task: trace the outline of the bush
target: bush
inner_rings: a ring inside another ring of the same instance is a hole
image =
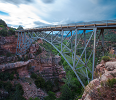
[[[15,33],[14,29],[10,28],[8,31],[8,34],[11,35],[15,35]]]
[[[102,59],[103,60],[106,62],[110,60],[110,57],[108,56],[103,56]]]
[[[0,30],[0,35],[5,37],[6,36],[8,35],[6,30],[5,29],[1,29],[3,30]]]
[[[12,80],[14,79],[14,74],[10,74],[10,75],[9,79]]]
[[[56,99],[55,95],[56,94],[50,91],[48,92],[48,96],[43,99],[48,100],[55,100]],[[68,100],[68,99],[67,98],[67,100]]]
[[[31,76],[31,78],[36,79],[37,79],[37,75],[34,73],[32,73]]]
[[[7,90],[9,92],[11,90],[12,86],[11,82],[6,82],[8,83],[4,83],[4,87],[6,91]]]
[[[22,96],[24,93],[22,86],[19,82],[17,85],[16,83],[16,88]]]
[[[7,81],[9,79],[10,73],[6,72],[3,73],[2,71],[0,74],[0,79],[3,81]]]
[[[62,90],[61,91],[62,93],[60,99],[63,100],[72,100],[72,93],[69,87],[65,84],[65,85],[62,86]]]
[[[7,57],[10,57],[11,55],[10,51],[9,53],[8,51],[6,54]]]
[[[2,88],[4,83],[2,82],[4,81],[0,81],[0,88]]]
[[[46,83],[45,81],[45,90],[48,91],[52,91],[53,89],[53,85],[51,81],[49,79]]]
[[[45,86],[45,81],[42,77],[38,77],[35,81],[35,85],[39,88],[44,88]]]
[[[116,79],[114,78],[112,79],[108,79],[106,83],[111,89],[115,83],[116,85]]]

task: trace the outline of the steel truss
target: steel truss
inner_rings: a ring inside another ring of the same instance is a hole
[[[69,28],[69,26],[66,26],[68,27],[64,29],[61,27],[56,30],[56,26],[53,31],[51,27],[47,30],[47,28],[46,28],[39,30],[29,30],[31,29],[27,30],[17,31],[15,32],[18,33],[17,47],[16,52],[17,55],[23,55],[26,53],[33,42],[38,39],[42,39],[44,40],[53,46],[62,56],[68,64],[75,74],[79,81],[83,87],[92,80],[93,80],[95,64],[95,58],[96,50],[101,36],[102,40],[102,53],[104,56],[104,34],[103,34],[105,26],[100,29],[99,25],[98,27],[77,27]],[[86,32],[86,30],[91,30],[91,32]],[[116,26],[112,26],[115,27],[116,27]],[[81,34],[80,32],[81,29]],[[91,63],[92,61],[92,65]]]

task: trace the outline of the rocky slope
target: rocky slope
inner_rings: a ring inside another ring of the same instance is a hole
[[[8,51],[12,53],[16,53],[17,39],[17,38],[14,34],[13,36],[1,37],[0,35],[0,45],[1,49],[0,52],[5,52],[4,51],[4,50]],[[2,49],[3,49],[3,50],[2,51]],[[2,53],[0,53],[0,54],[1,54]]]
[[[39,46],[39,43],[42,43],[42,40],[38,40],[38,41],[31,45],[31,46],[25,55],[21,56],[9,56],[11,57],[4,56],[0,57],[0,71],[2,72],[6,71],[10,72],[14,71],[18,72],[19,76],[19,79],[17,80],[15,79],[12,81],[13,83],[16,82],[20,83],[22,86],[24,91],[24,95],[23,96],[27,99],[29,99],[29,97],[34,97],[32,98],[38,97],[42,99],[43,97],[47,96],[47,93],[41,89],[38,89],[34,83],[34,79],[33,81],[30,77],[31,73],[41,74],[40,75],[46,80],[44,81],[50,80],[52,81],[57,78],[60,85],[64,84],[63,83],[62,78],[64,78],[66,74],[62,66],[59,65],[60,60],[61,60],[60,56],[57,55],[55,56],[48,52],[42,47]],[[15,36],[11,36],[13,37],[1,37],[0,40],[0,44],[2,49],[7,51],[8,52],[14,53],[16,52],[16,40]],[[59,89],[54,87],[53,91],[59,91],[57,90]],[[11,49],[11,48],[15,48],[15,49]],[[60,92],[59,94],[61,94]]]
[[[81,100],[116,100],[116,60],[113,60],[108,62],[100,61],[102,62],[98,65],[97,65],[94,73],[94,77],[95,79],[93,80],[86,86]]]

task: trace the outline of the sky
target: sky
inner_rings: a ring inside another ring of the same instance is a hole
[[[30,28],[43,26],[67,24],[74,23],[83,22],[96,21],[107,20],[111,20],[116,19],[116,0],[0,0],[0,19],[3,19],[8,25],[9,26],[17,28],[20,24],[21,25],[25,28]]]

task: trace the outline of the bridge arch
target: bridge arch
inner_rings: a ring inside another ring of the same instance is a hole
[[[105,23],[99,24],[87,24],[86,26],[84,22],[84,25],[70,25],[66,26],[60,25],[62,26],[57,26],[53,27],[51,26],[40,28],[28,29],[15,31],[18,33],[17,48],[17,52],[16,50],[17,55],[22,55],[26,53],[26,51],[30,46],[32,42],[37,39],[42,39],[44,40],[53,46],[62,56],[68,64],[73,71],[83,87],[85,87],[85,85],[79,75],[86,77],[89,84],[89,81],[93,80],[94,71],[95,65],[95,56],[96,48],[100,39],[101,36],[102,38],[102,53],[104,56],[104,29],[108,29],[111,28],[115,29],[116,27],[116,20],[115,23],[109,23],[109,25]],[[69,55],[68,57],[64,56],[66,55],[66,51],[69,53],[71,53],[71,60],[73,63],[73,65],[71,64],[69,60],[68,61]],[[92,66],[89,66],[87,65],[91,57],[92,61]],[[92,32],[88,35],[86,35],[86,30],[92,30]],[[88,75],[88,73],[89,71],[92,75],[92,80]],[[56,43],[60,44],[60,51],[56,45]],[[83,33],[79,34],[78,31],[79,30],[83,30]],[[77,50],[79,50],[81,51],[80,55],[78,55]],[[64,32],[67,31],[68,31],[65,36],[64,38]],[[58,33],[54,34],[53,33],[54,31],[58,31]],[[42,31],[44,31],[51,31],[48,33]],[[87,52],[89,52],[89,56],[87,56]],[[83,54],[84,56],[84,61],[82,58]],[[82,66],[78,66],[80,62]],[[69,43],[71,44],[69,47]],[[65,39],[69,38],[68,39],[68,40]],[[92,50],[89,50],[90,48]],[[69,35],[70,33],[70,37]],[[66,44],[65,42],[66,40]],[[82,45],[82,49],[81,47]],[[89,49],[87,49],[88,47]],[[73,31],[75,32],[72,32]],[[80,73],[81,72],[83,73]]]

